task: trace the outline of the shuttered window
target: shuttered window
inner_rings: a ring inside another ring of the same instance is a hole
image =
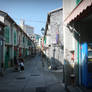
[[[4,29],[5,34],[4,32],[5,40],[6,41],[4,42],[9,43],[9,38],[10,34],[9,33],[10,29],[9,26],[6,26]]]
[[[17,37],[16,30],[14,30],[14,31],[14,45],[16,45],[17,38],[16,35]]]
[[[76,0],[76,5],[77,5],[83,0]]]
[[[25,37],[23,35],[23,43],[25,43]]]

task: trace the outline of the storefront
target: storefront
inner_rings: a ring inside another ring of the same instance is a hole
[[[74,73],[76,77],[76,80],[77,84],[82,85],[89,88],[90,86],[92,89],[92,76],[91,78],[92,74],[92,53],[91,55],[92,51],[92,30],[91,32],[92,28],[92,1],[83,0],[71,13],[66,19],[65,22],[67,24],[67,28],[73,33],[74,41],[75,39],[74,44],[75,44],[74,47]]]
[[[5,26],[1,21],[0,24],[0,73],[4,72],[3,71],[4,65],[3,67],[4,61],[4,52],[3,54],[4,50],[4,26]]]

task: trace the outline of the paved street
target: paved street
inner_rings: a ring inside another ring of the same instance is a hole
[[[25,64],[25,71],[23,72],[14,72],[13,69],[10,69],[8,70],[3,78],[1,76],[0,79],[0,92],[65,92],[64,86],[62,82],[62,73],[48,71],[46,63],[45,64],[44,68],[43,66],[42,68],[42,64],[40,56],[36,56],[36,57],[29,59]]]

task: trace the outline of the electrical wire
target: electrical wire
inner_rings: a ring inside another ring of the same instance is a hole
[[[23,19],[13,18],[16,20],[20,21],[21,20],[33,22],[42,23],[46,23],[46,21],[36,20],[27,19]]]

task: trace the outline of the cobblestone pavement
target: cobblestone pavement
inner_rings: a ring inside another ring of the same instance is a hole
[[[61,75],[57,73],[49,71],[48,71],[46,63],[44,63],[44,67],[43,68],[40,56],[37,56],[32,59],[29,59],[25,64],[25,68],[24,72],[14,72],[13,69],[8,70],[4,76],[5,77],[0,77],[0,92],[65,92],[64,85],[62,82],[62,73],[61,71]]]

